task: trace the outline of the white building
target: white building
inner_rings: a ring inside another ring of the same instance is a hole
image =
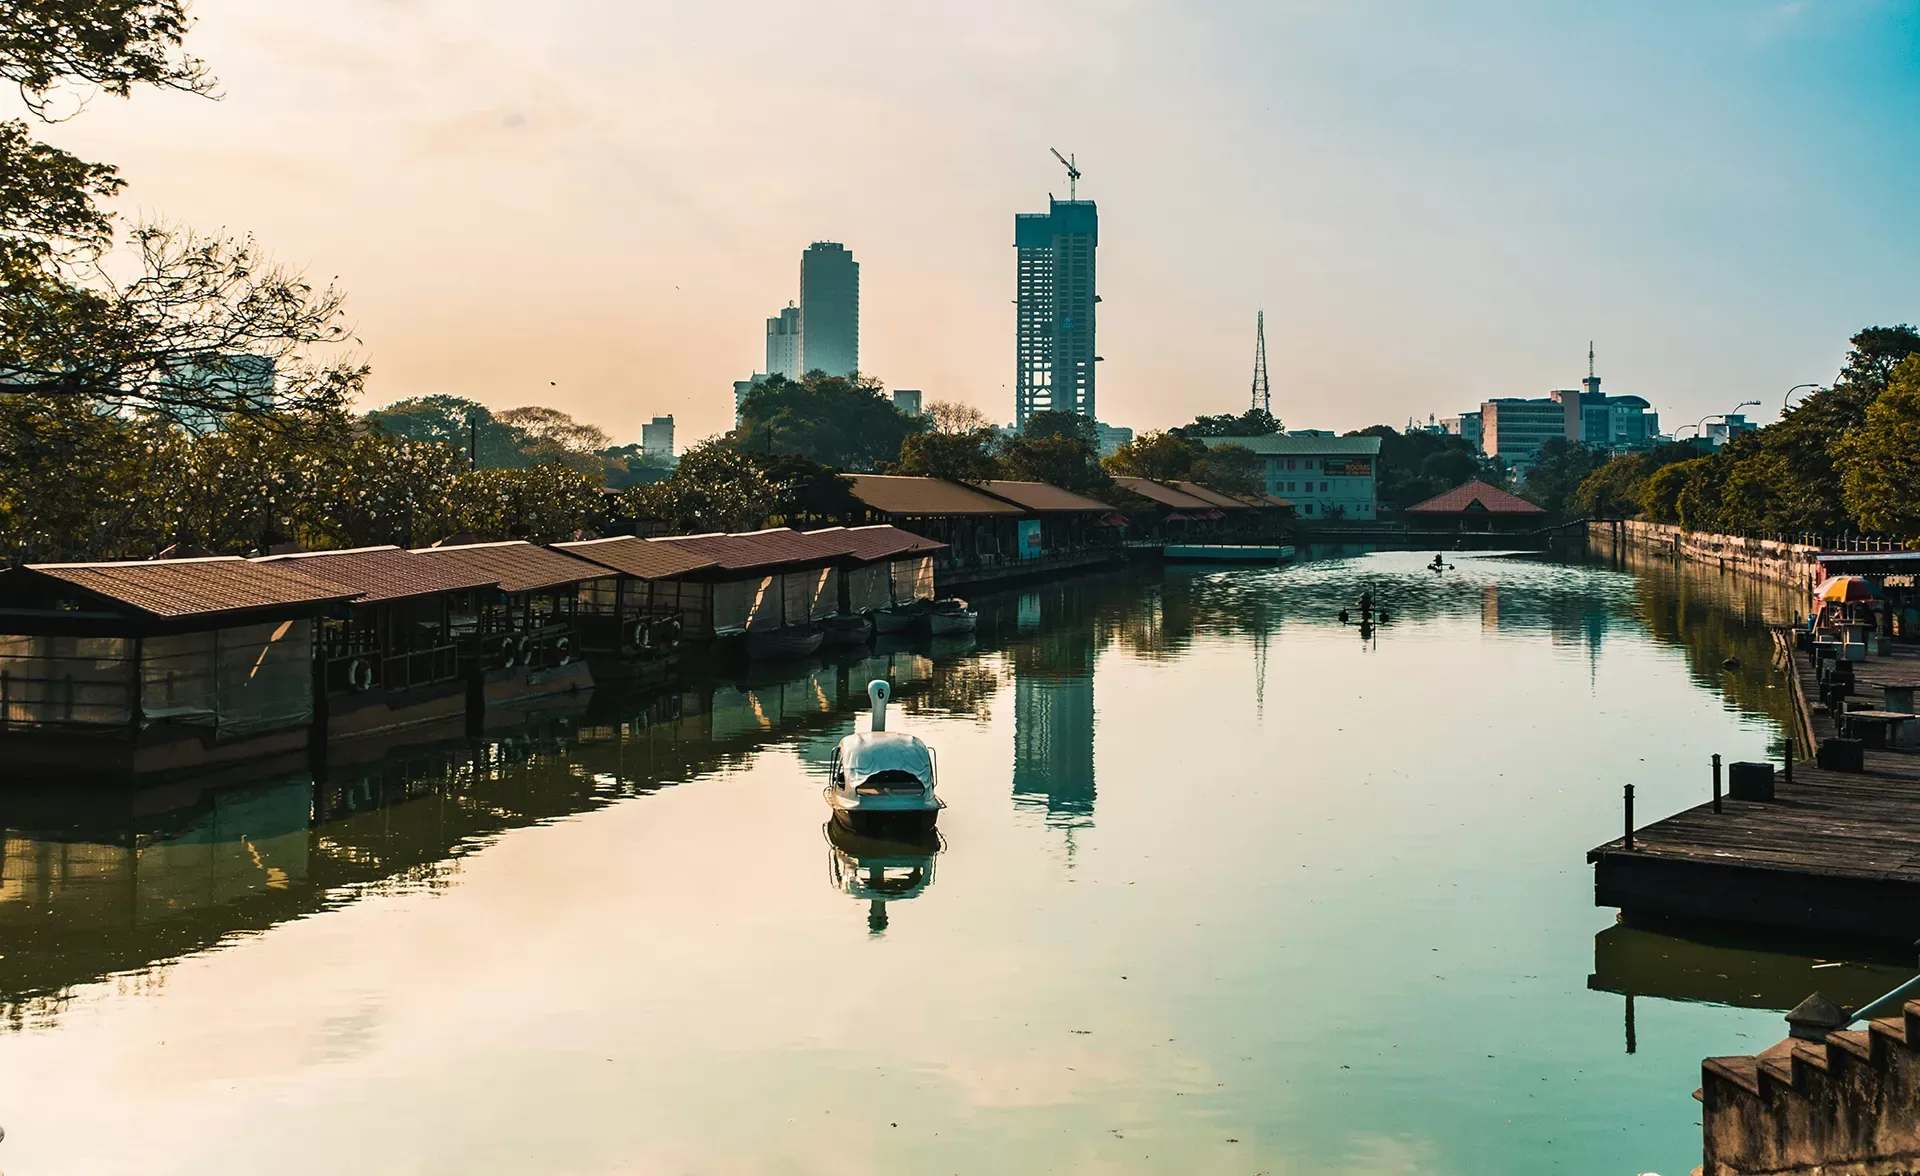
[[[799,308],[790,302],[786,308],[766,320],[765,364],[767,373],[798,381],[803,376],[801,348],[801,316]]]
[[[892,393],[892,400],[895,408],[906,415],[919,416],[923,410],[922,406],[923,392],[917,389],[895,389]]]
[[[733,386],[735,401],[735,414],[736,424],[740,420],[745,400],[754,387],[766,382],[769,378],[766,373],[755,373],[750,379],[741,381],[734,381]]]
[[[1343,519],[1371,522],[1377,518],[1376,476],[1381,440],[1378,436],[1340,437],[1320,433],[1312,435],[1201,438],[1208,447],[1240,446],[1264,457],[1265,492],[1294,504],[1301,520]]]
[[[663,417],[656,417],[642,426],[642,450],[645,455],[671,457],[674,452],[674,418],[670,414]]]

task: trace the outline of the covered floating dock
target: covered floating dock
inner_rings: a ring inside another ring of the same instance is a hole
[[[255,563],[237,556],[132,563],[27,565],[0,572],[0,758],[10,771],[112,776],[193,768],[307,748],[315,713],[314,632],[317,622],[344,609],[358,592],[287,566]]]
[[[490,578],[501,591],[475,600],[473,611],[454,617],[454,631],[471,650],[473,685],[484,707],[591,688],[594,680],[581,652],[576,628],[583,586],[602,580],[612,581],[616,574],[602,566],[523,541],[510,541],[415,548],[410,554],[457,574]]]

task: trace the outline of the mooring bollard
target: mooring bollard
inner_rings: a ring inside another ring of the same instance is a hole
[[[1715,813],[1723,812],[1722,801],[1722,757],[1716,752],[1712,757],[1712,808]]]
[[[1624,850],[1633,851],[1633,836],[1634,826],[1633,811],[1634,789],[1633,784],[1626,784],[1624,790],[1624,816],[1625,830],[1623,840]]]

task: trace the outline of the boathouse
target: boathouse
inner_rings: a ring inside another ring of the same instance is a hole
[[[864,510],[864,521],[888,523],[948,545],[934,560],[941,571],[992,566],[1017,558],[1020,544],[1019,521],[1030,516],[1026,508],[961,483],[936,478],[862,474],[845,475]]]
[[[1123,509],[1130,522],[1130,536],[1134,538],[1174,539],[1200,539],[1211,533],[1214,524],[1225,517],[1225,512],[1211,503],[1168,485],[1142,477],[1126,476],[1113,479],[1125,505]]]
[[[0,572],[0,758],[10,771],[115,776],[186,769],[306,748],[314,715],[314,624],[359,595],[355,590],[282,565],[258,564],[234,556],[142,562],[26,565]]]
[[[890,525],[880,524],[852,528],[838,527],[808,531],[805,535],[846,546],[847,551],[841,562],[839,608],[841,615],[853,616],[934,599],[934,556],[946,545]]]
[[[552,548],[616,573],[614,577],[594,580],[580,586],[578,623],[583,651],[612,670],[622,661],[632,670],[644,671],[669,665],[677,652],[682,633],[704,625],[705,592],[700,584],[684,579],[690,574],[719,566],[713,558],[687,549],[631,535],[554,544]]]
[[[972,484],[981,491],[1019,507],[1032,517],[1019,520],[1017,555],[1022,560],[1060,556],[1097,549],[1117,550],[1128,520],[1107,503],[1043,482],[1019,480],[988,480]]]
[[[1531,531],[1544,525],[1548,514],[1542,507],[1476,479],[1403,510],[1402,515],[1410,525],[1425,529],[1468,532]]]
[[[455,619],[476,616],[501,593],[495,574],[426,558],[394,546],[260,556],[253,563],[291,568],[352,589],[359,593],[339,615],[320,619],[314,634],[314,667],[320,728],[331,739],[464,716],[468,705],[468,669]]]
[[[487,705],[592,687],[592,675],[580,655],[577,621],[582,587],[598,580],[612,580],[615,572],[561,552],[516,540],[512,541],[437,546],[412,550],[411,554],[459,574],[488,578],[499,585],[500,593],[475,597],[473,612],[455,615],[453,628],[467,649],[469,667]]]
[[[682,613],[687,638],[708,639],[782,630],[811,630],[815,621],[839,613],[839,565],[849,552],[848,543],[831,532],[819,537],[782,527],[747,533],[665,537],[645,541],[706,561],[704,566],[674,576],[686,585]]]

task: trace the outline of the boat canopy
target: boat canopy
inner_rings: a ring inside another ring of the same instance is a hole
[[[921,740],[911,735],[898,732],[858,732],[841,742],[841,765],[848,782],[856,785],[882,772],[894,771],[908,773],[927,786],[933,783],[933,765],[931,752]]]

